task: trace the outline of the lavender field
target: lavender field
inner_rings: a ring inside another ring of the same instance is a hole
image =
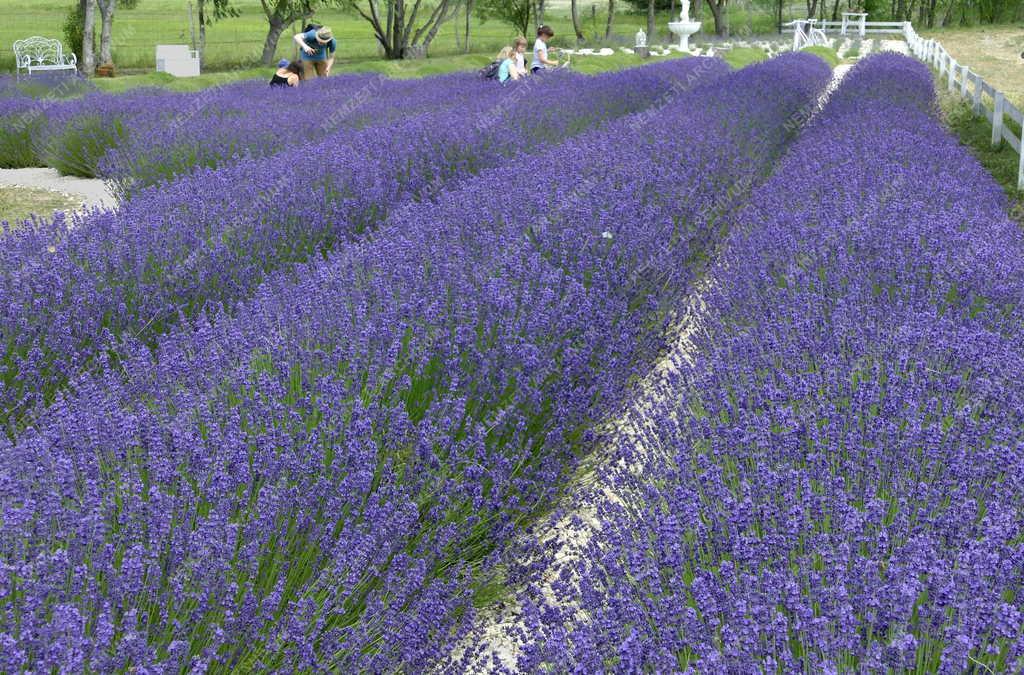
[[[995,182],[941,125],[928,67],[893,53],[864,58],[833,90],[829,65],[799,52],[733,71],[720,59],[691,57],[593,77],[561,72],[507,89],[465,73],[405,82],[346,74],[286,92],[244,82],[187,95],[152,91],[43,100],[0,82],[0,146],[4,166],[46,166],[112,181],[119,207],[4,225],[0,239],[0,672],[553,672],[560,673],[1021,672],[1024,658],[1024,238]]]

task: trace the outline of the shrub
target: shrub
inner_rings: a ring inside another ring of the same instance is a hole
[[[830,47],[820,46],[809,46],[803,48],[802,51],[814,54],[821,58],[833,68],[841,62],[834,49]]]
[[[48,136],[40,153],[46,165],[56,169],[60,174],[91,178],[96,177],[98,164],[105,153],[123,142],[126,135],[121,118],[90,115],[71,122],[65,126],[58,133]]]

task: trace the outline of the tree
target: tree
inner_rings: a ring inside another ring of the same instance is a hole
[[[86,60],[85,55],[83,35],[84,32],[85,0],[76,0],[73,6],[66,16],[63,28],[64,40],[68,47],[76,56],[79,70],[84,73]],[[92,54],[95,48],[94,40],[90,40],[89,53]]]
[[[714,21],[715,31],[718,36],[728,36],[728,21],[726,9],[727,0],[707,0],[707,3],[712,13]]]
[[[376,39],[381,46],[387,59],[415,58],[424,55],[439,29],[444,23],[456,17],[461,3],[457,0],[439,0],[432,8],[423,6],[421,0],[365,0],[366,8],[363,7],[364,0],[347,0],[346,5],[352,8],[372,26]],[[423,19],[423,23],[417,27],[417,19]],[[425,13],[425,17],[420,15],[421,8]]]
[[[655,4],[656,4],[655,0],[648,0],[647,7],[647,31],[648,39],[653,41],[656,29],[656,18],[655,11],[656,9]]]
[[[476,11],[479,18],[484,21],[495,19],[513,26],[519,34],[526,36],[530,35],[532,8],[532,0],[478,0],[476,4]]]
[[[608,9],[608,14],[605,33],[605,40],[610,39],[612,33],[616,6],[616,0],[609,0]]]
[[[205,64],[206,27],[221,19],[240,16],[240,11],[230,4],[231,0],[197,0],[197,8],[199,31],[198,53],[201,66]]]
[[[585,42],[585,38],[580,21],[578,9],[578,0],[571,0],[571,17],[577,44],[581,44]]]
[[[260,0],[263,11],[268,21],[268,30],[261,57],[261,62],[265,65],[273,64],[279,38],[287,26],[298,20],[305,22],[313,16],[316,10],[323,4],[318,0]]]
[[[80,65],[81,72],[88,76],[94,75],[95,69],[94,44],[95,0],[81,0],[82,16],[82,62]]]
[[[112,63],[111,43],[112,41],[112,25],[115,11],[117,4],[117,0],[96,0],[101,19],[100,51],[99,56],[99,64],[108,64]]]

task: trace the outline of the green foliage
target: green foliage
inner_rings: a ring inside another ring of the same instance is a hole
[[[36,153],[32,141],[34,133],[41,125],[43,117],[24,114],[0,120],[0,168],[19,168],[40,166],[41,162]]]
[[[530,37],[532,0],[477,0],[474,11],[479,19],[484,22],[494,19],[513,26],[520,35]]]
[[[985,118],[974,114],[970,103],[956,96],[943,93],[938,98],[946,123],[964,145],[968,146],[983,166],[989,171],[1011,199],[1018,203],[1010,211],[1024,218],[1024,192],[1016,190],[1019,155],[1005,141],[997,149],[991,146],[991,125]],[[1012,121],[1007,120],[1011,129],[1018,134],[1020,130]]]
[[[675,8],[678,14],[679,3],[678,0],[655,0],[655,11],[665,11]],[[646,13],[648,6],[648,0],[625,0],[630,10],[637,13]]]
[[[840,60],[835,50],[829,47],[821,46],[809,46],[802,49],[801,51],[811,53],[819,57],[827,63],[833,68],[839,64]]]
[[[81,63],[84,35],[83,31],[84,23],[84,12],[81,3],[75,2],[68,12],[63,25],[64,46],[74,53]]]
[[[722,57],[732,68],[737,69],[756,63],[767,60],[768,56],[766,52],[762,49],[753,47],[737,47],[721,54]]]
[[[90,178],[96,177],[96,169],[100,158],[111,148],[123,142],[125,132],[121,122],[118,118],[105,119],[97,115],[92,115],[74,121],[50,139],[40,153],[46,165],[56,169],[61,175],[71,175]]]
[[[201,20],[206,25],[211,25],[215,22],[223,19],[239,17],[241,13],[239,9],[231,4],[231,0],[198,0],[198,4]]]

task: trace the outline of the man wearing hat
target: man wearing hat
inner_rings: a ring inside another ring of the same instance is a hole
[[[323,77],[328,76],[334,61],[334,54],[336,50],[336,42],[329,27],[325,26],[294,35],[295,42],[299,45],[303,74],[303,79],[310,79],[314,76]]]

